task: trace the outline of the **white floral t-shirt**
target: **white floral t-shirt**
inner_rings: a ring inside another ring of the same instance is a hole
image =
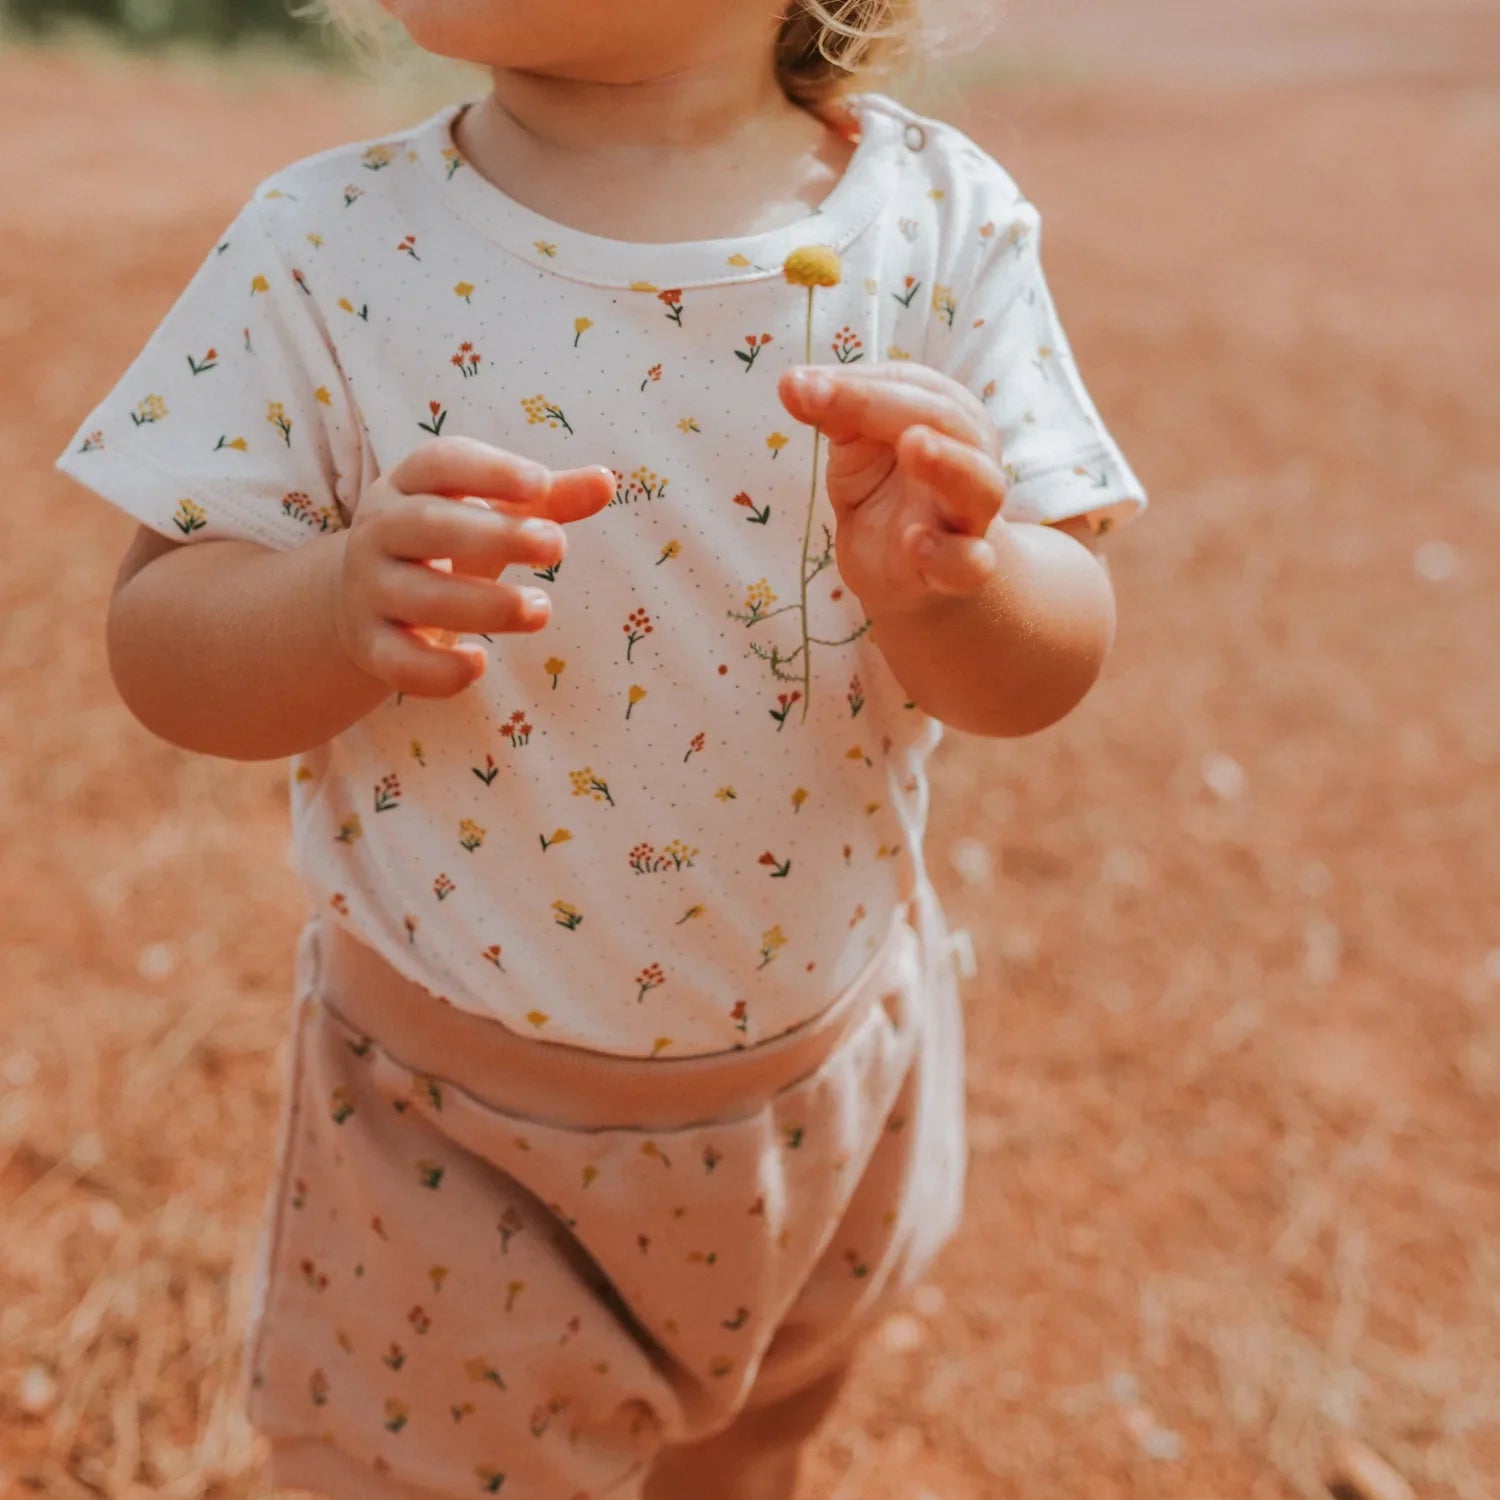
[[[82,426],[58,467],[174,542],[238,538],[285,550],[347,524],[364,487],[433,435],[468,434],[557,467],[605,463],[618,475],[614,503],[571,529],[566,561],[543,574],[555,608],[544,632],[490,639],[488,674],[454,700],[396,697],[291,765],[295,862],[313,901],[435,995],[527,1034],[622,1055],[678,1057],[753,1045],[807,1021],[855,976],[922,869],[926,761],[942,730],[906,700],[833,563],[829,501],[811,488],[814,436],[781,408],[775,379],[790,363],[912,358],[949,373],[981,397],[1003,437],[1012,521],[1125,520],[1147,499],[1084,389],[1038,264],[1039,215],[999,164],[954,129],[870,94],[852,100],[860,144],[831,197],[800,223],[742,239],[647,245],[589,236],[540,217],[483,180],[454,146],[455,105],[400,136],[328,151],[280,171],[254,194],[119,384]],[[808,289],[785,279],[785,257],[814,244],[842,258],[839,284]]]

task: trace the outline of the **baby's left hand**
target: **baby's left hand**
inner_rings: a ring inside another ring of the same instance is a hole
[[[934,595],[969,595],[983,588],[998,566],[995,549],[985,538],[997,521],[1006,494],[998,434],[978,398],[951,378],[927,366],[903,361],[856,367],[798,366],[782,375],[778,393],[792,417],[822,430],[830,445],[826,485],[837,518],[836,557],[842,577],[872,618],[930,603]]]

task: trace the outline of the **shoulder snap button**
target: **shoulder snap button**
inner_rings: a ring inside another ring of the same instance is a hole
[[[914,152],[918,152],[924,149],[926,142],[925,132],[922,126],[912,121],[905,128],[904,136],[907,147]]]

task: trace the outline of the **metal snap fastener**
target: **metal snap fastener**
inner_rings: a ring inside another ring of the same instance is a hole
[[[904,136],[907,147],[914,152],[918,152],[924,149],[926,142],[925,131],[921,125],[914,122],[908,124],[905,128]]]

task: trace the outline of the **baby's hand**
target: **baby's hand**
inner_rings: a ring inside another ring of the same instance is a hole
[[[778,390],[793,417],[820,428],[831,444],[826,486],[838,521],[837,560],[843,579],[871,617],[921,606],[935,595],[967,595],[982,589],[998,565],[995,550],[985,538],[999,515],[1006,494],[998,434],[979,400],[957,382],[930,367],[903,361],[868,366],[798,367],[785,373]]]
[[[544,590],[499,582],[498,575],[511,563],[543,568],[560,563],[566,549],[562,522],[581,520],[606,506],[615,493],[613,475],[599,467],[555,472],[476,440],[450,436],[425,443],[362,494],[349,529],[335,607],[339,640],[359,669],[407,695],[442,698],[457,694],[483,674],[486,658],[481,644],[459,640],[459,633],[533,632],[549,619],[551,601]]]

